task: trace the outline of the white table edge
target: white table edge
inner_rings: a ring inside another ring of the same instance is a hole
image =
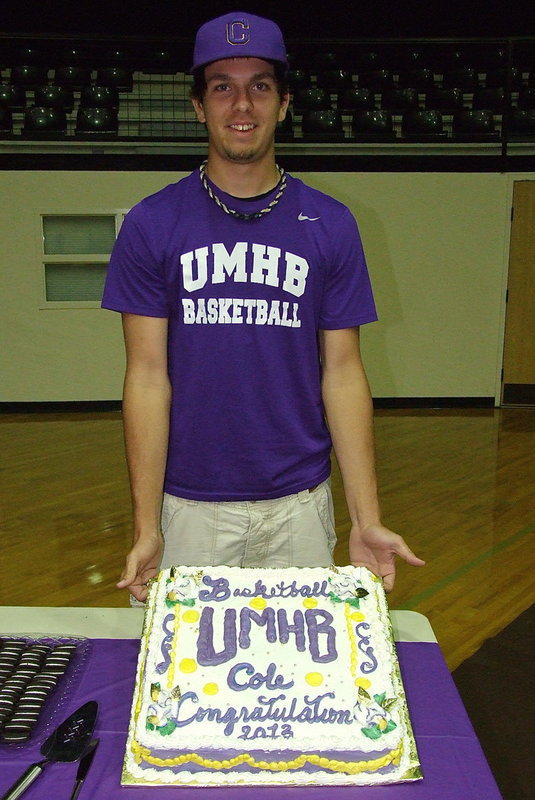
[[[139,638],[141,632],[144,612],[143,608],[48,607],[31,607],[5,606],[0,608],[0,635],[28,634],[77,635],[93,638],[113,638],[122,639]],[[428,619],[420,613],[407,610],[392,610],[390,613],[395,640],[399,642],[436,642],[436,638]]]

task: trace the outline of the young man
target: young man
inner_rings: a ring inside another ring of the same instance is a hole
[[[386,590],[393,588],[396,554],[415,566],[423,564],[400,537],[381,525],[375,478],[371,396],[359,352],[359,325],[377,319],[356,222],[345,206],[284,173],[275,163],[274,131],[287,112],[289,97],[285,82],[286,56],[282,33],[272,21],[238,12],[209,21],[198,30],[194,52],[192,101],[199,121],[207,125],[208,158],[198,171],[137,204],[125,219],[110,264],[103,306],[122,312],[127,358],[123,405],[126,445],[134,514],[134,540],[119,584],[141,602],[146,598],[146,583],[160,567],[172,564],[259,566],[329,566],[335,537],[329,478],[331,445],[340,465],[351,520],[350,555],[353,564],[364,564],[383,578]]]

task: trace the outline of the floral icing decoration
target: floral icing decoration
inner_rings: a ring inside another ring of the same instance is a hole
[[[177,726],[173,717],[176,717],[177,706],[181,696],[181,691],[178,685],[170,692],[162,689],[159,683],[153,683],[150,688],[151,702],[148,707],[146,723],[146,728],[150,731],[157,730],[162,736],[169,735],[174,731]]]
[[[354,580],[349,575],[339,574],[334,578],[329,578],[332,590],[329,594],[330,599],[335,603],[345,602],[356,609],[360,609],[360,600],[367,596],[369,592],[361,586],[357,586]]]
[[[370,695],[363,687],[359,687],[358,695],[358,699],[353,709],[353,716],[356,721],[363,726],[361,729],[363,734],[371,739],[377,739],[395,729],[397,725],[392,719],[389,712],[393,705],[397,702],[395,698],[391,699],[386,699],[386,693],[373,695],[373,699]]]
[[[178,604],[191,607],[195,605],[195,602],[198,597],[198,582],[199,576],[186,575],[182,574],[177,576],[173,568],[166,582],[167,588],[165,595],[165,602],[168,607],[173,607]]]

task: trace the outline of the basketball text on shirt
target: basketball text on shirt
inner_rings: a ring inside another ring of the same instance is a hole
[[[305,292],[309,266],[305,258],[273,246],[255,243],[237,242],[230,254],[223,243],[215,243],[210,246],[199,247],[180,256],[184,289],[189,293],[201,290],[208,284],[220,284],[228,282],[259,284],[279,288],[295,297],[300,297]],[[223,298],[182,298],[184,324],[233,324],[280,325],[288,327],[300,327],[301,323],[298,317],[298,303],[278,300]]]

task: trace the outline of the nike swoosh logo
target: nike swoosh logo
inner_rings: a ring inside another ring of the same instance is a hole
[[[299,213],[298,217],[298,221],[315,221],[320,219],[320,217],[312,218],[302,213]]]

